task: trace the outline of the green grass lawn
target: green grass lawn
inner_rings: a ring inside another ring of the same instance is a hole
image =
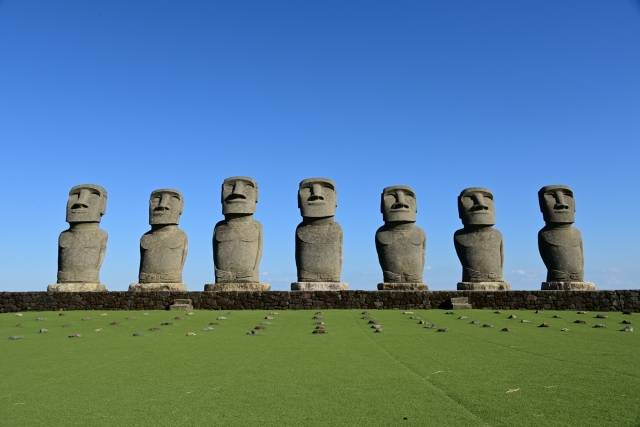
[[[605,313],[608,317],[600,320],[592,313],[469,310],[448,314],[442,310],[414,310],[412,315],[399,310],[368,310],[369,316],[383,325],[383,333],[375,333],[359,310],[322,310],[327,334],[313,334],[315,311],[279,311],[256,336],[246,333],[264,321],[267,311],[196,311],[192,313],[162,311],[110,311],[30,312],[0,315],[0,425],[115,425],[428,425],[441,426],[640,425],[640,332],[620,332],[623,320],[640,323],[639,314]],[[421,319],[447,329],[445,333],[418,323]],[[596,323],[606,324],[607,328],[593,328]],[[546,321],[551,327],[537,327]],[[579,318],[587,324],[572,323]]]

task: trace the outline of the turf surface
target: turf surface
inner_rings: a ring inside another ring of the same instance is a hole
[[[639,314],[606,313],[607,318],[596,318],[596,313],[464,310],[449,314],[442,310],[415,310],[407,314],[399,310],[368,310],[368,317],[359,310],[324,310],[319,320],[312,320],[315,311],[280,311],[265,321],[268,311],[196,311],[192,314],[163,311],[114,311],[26,312],[21,315],[0,313],[0,425],[355,425],[514,426],[539,425],[623,426],[640,425],[640,332],[621,332],[623,320],[640,323]],[[324,322],[327,334],[311,334],[319,321]],[[376,334],[369,323],[370,318],[382,325],[383,331]],[[251,336],[246,333],[258,325],[264,326]],[[607,328],[594,328],[594,324],[604,324]],[[537,327],[545,321],[550,327]],[[584,324],[572,323],[579,318]]]

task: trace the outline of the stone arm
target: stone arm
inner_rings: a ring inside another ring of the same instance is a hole
[[[182,254],[181,265],[181,272],[184,267],[185,264],[188,251],[188,239],[186,235],[187,234],[183,232],[184,242]]]
[[[421,266],[421,270],[420,270],[424,275],[424,271],[426,259],[426,246],[427,240],[426,235],[423,230],[422,233],[422,249]]]
[[[341,227],[337,222],[336,224],[338,229],[339,243],[339,247],[338,268],[338,279],[340,276],[342,271],[343,257],[343,232]]]
[[[258,282],[260,281],[258,270],[259,270],[259,266],[262,255],[263,247],[263,231],[261,223],[257,222],[256,222],[258,230],[258,248],[255,261],[253,268],[253,271],[257,273],[256,274]]]
[[[500,241],[500,270],[501,274],[503,272],[504,262],[504,246],[502,238]]]
[[[98,271],[101,267],[103,263],[106,253],[106,249],[108,238],[108,234],[102,230],[100,230],[101,232],[101,242],[100,249],[97,266],[96,267]]]

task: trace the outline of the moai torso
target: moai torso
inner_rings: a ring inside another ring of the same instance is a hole
[[[59,237],[58,246],[58,264],[57,283],[77,282],[99,283],[99,271],[106,251],[107,237],[107,233],[98,228],[97,224],[90,224],[96,226],[88,228],[73,227],[61,233]]]
[[[339,282],[342,263],[342,246],[343,234],[340,225],[331,219],[300,223],[296,230],[296,263],[299,282]]]
[[[182,271],[186,256],[188,243],[186,233],[175,226],[169,229],[151,230],[143,235],[140,241],[140,252],[141,256],[139,278],[140,283],[182,283]]]
[[[584,279],[583,267],[584,263],[583,259],[582,238],[579,230],[569,225],[551,226],[547,225],[538,232],[538,242],[540,254],[547,269],[547,282],[558,282],[573,281],[582,282]]]
[[[404,282],[421,283],[424,267],[426,243],[426,237],[424,231],[413,223],[395,225],[391,223],[383,226],[377,230],[375,238],[377,251],[385,282]]]
[[[454,235],[454,243],[457,254],[463,268],[462,279],[463,282],[482,282],[501,281],[502,277],[503,257],[502,236],[499,230],[489,227],[471,228],[464,228],[457,231]]]
[[[262,246],[262,225],[249,216],[238,220],[224,220],[215,225],[213,241],[216,282],[246,282],[259,283],[258,268]]]

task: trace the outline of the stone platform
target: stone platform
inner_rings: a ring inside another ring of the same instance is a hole
[[[391,291],[395,290],[406,291],[425,291],[429,289],[426,283],[420,282],[383,282],[377,284],[377,289],[381,291]]]
[[[100,283],[78,282],[69,282],[67,283],[58,283],[47,286],[47,292],[107,292],[107,289],[105,285]]]
[[[498,282],[457,282],[457,290],[464,291],[462,290],[471,291],[504,291],[511,290],[511,287],[509,283],[502,281]]]
[[[588,282],[542,282],[541,290],[551,290],[578,291],[595,291],[596,287],[594,283]]]
[[[348,290],[348,284],[343,282],[295,282],[291,284],[291,291],[333,291]]]
[[[204,289],[207,292],[261,292],[270,290],[270,285],[266,283],[235,282],[220,282],[222,283],[205,284]]]
[[[129,285],[129,292],[145,292],[168,291],[176,291],[181,292],[188,291],[184,283],[134,283]]]

